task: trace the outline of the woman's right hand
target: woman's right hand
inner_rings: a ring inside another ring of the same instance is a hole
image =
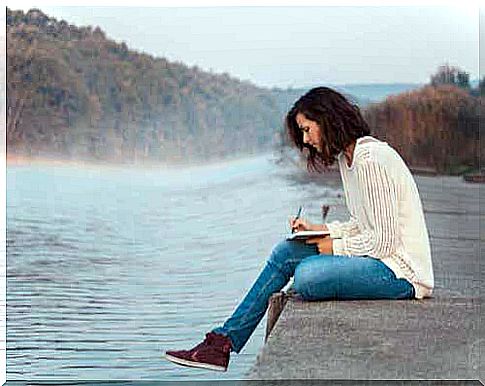
[[[292,233],[296,232],[313,230],[313,224],[302,218],[299,218],[295,220],[295,217],[291,216],[293,217],[290,217],[289,223],[291,230]]]

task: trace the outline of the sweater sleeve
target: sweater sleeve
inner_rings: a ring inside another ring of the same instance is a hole
[[[351,215],[349,221],[345,222],[341,222],[337,220],[325,224],[329,230],[331,238],[340,238],[344,236],[351,236],[359,233],[359,227],[357,219]]]
[[[370,225],[369,229],[362,229],[360,233],[352,236],[344,236],[340,239],[333,240],[333,251],[335,255],[352,255],[359,256],[368,255],[377,258],[382,258],[391,255],[396,247],[398,233],[398,205],[397,186],[390,176],[386,167],[373,160],[366,160],[356,168],[361,203]]]

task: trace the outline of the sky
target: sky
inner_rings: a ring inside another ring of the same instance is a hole
[[[266,87],[306,87],[318,84],[409,83],[426,83],[439,66],[447,63],[465,70],[475,79],[479,77],[479,7],[468,6],[454,7],[448,6],[337,6],[279,6],[183,7],[87,6],[65,7],[32,3],[15,8],[27,10],[31,7],[37,7],[50,16],[67,21],[72,24],[98,26],[106,32],[107,36],[119,42],[125,41],[130,48],[217,73],[226,72],[235,77]]]

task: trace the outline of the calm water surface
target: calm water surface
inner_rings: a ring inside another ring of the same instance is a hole
[[[233,353],[228,373],[218,373],[177,366],[161,358],[166,349],[188,349],[200,342],[206,332],[223,322],[233,311],[263,267],[271,248],[286,234],[288,216],[295,213],[300,203],[305,205],[304,216],[314,221],[319,221],[321,203],[341,203],[339,181],[329,181],[329,186],[297,185],[272,163],[270,155],[196,167],[170,168],[91,167],[31,165],[7,167],[7,380],[34,379],[241,379],[253,364],[264,340],[265,317],[241,353]]]

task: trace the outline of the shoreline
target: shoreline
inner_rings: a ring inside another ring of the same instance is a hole
[[[190,168],[195,167],[217,165],[222,163],[226,164],[231,163],[236,163],[248,159],[266,156],[265,157],[272,158],[272,152],[267,153],[248,154],[244,155],[238,154],[232,157],[222,158],[213,158],[205,161],[196,159],[180,161],[181,160],[165,161],[151,161],[129,162],[121,162],[106,160],[84,159],[72,159],[43,156],[30,157],[28,156],[12,154],[7,154],[5,160],[6,168],[14,166],[31,166],[36,165],[47,166],[101,168],[119,169],[134,168],[153,169],[160,168],[164,169],[183,168]]]
[[[6,168],[11,167],[17,167],[32,166],[36,165],[40,166],[61,167],[68,167],[101,168],[117,168],[129,166],[125,164],[110,162],[106,162],[91,160],[77,160],[46,157],[31,157],[15,155],[7,155],[5,164]]]

